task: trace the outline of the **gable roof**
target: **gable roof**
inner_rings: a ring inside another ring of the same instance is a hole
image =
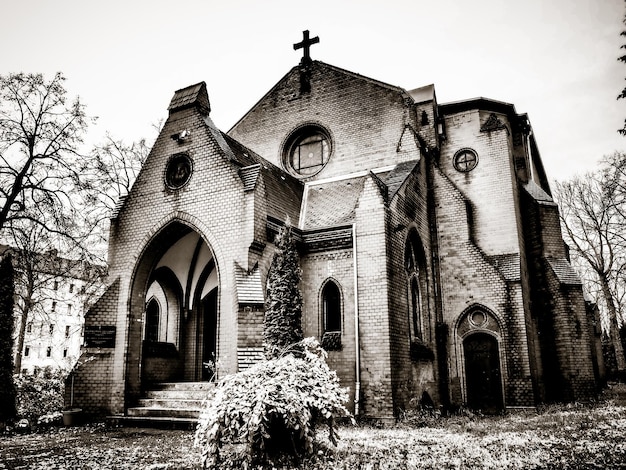
[[[408,94],[412,97],[416,104],[423,103],[421,102],[431,101],[435,99],[435,95],[434,84],[430,84],[425,86],[413,89],[408,91]]]
[[[419,163],[419,160],[412,160],[410,161],[402,162],[397,165],[390,171],[384,175],[380,175],[381,179],[388,189],[388,196],[390,201],[395,195],[405,181]]]
[[[547,205],[556,205],[552,197],[547,193],[533,180],[529,180],[523,187],[527,194],[529,194],[537,203]]]
[[[396,92],[405,98],[410,100],[413,99],[409,93],[404,88],[396,86],[335,66],[317,60],[313,60],[308,68],[324,68],[353,78],[354,79],[361,80],[379,87]],[[230,134],[251,113],[263,102],[285,83],[292,74],[299,74],[301,68],[299,64],[291,69],[236,122],[228,132]],[[434,87],[431,85],[424,87],[423,93],[418,93],[419,96],[426,96],[429,92],[430,86],[434,97]]]
[[[581,285],[582,283],[577,273],[571,265],[566,259],[558,258],[552,258],[548,257],[546,260],[549,266],[561,284],[568,285]]]
[[[239,173],[244,185],[244,190],[249,191],[255,188],[259,178],[262,176],[265,186],[265,193],[268,216],[284,221],[288,216],[296,227],[299,223],[304,187],[303,183],[288,173],[274,165],[226,134],[221,134],[232,153],[232,162],[241,167]]]
[[[361,176],[324,182],[312,182],[306,185],[302,211],[302,220],[299,228],[306,229],[312,229],[339,226],[352,223],[354,216],[354,211],[363,188],[364,182],[368,175]]]
[[[419,160],[411,160],[383,169],[349,175],[342,178],[334,178],[327,180],[309,182],[305,185],[301,215],[300,229],[308,230],[341,226],[351,224],[354,220],[355,210],[367,178],[373,178],[381,188],[386,202],[390,201],[396,194],[419,163]]]

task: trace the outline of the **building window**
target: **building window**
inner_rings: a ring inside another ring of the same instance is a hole
[[[27,357],[30,355],[30,347],[28,346],[26,346],[24,350],[24,356]]]
[[[411,358],[416,361],[423,360],[432,360],[433,354],[427,342],[428,320],[428,304],[425,295],[427,295],[426,258],[423,246],[416,230],[412,229],[409,233],[405,246],[405,267],[407,278],[407,293],[408,321],[411,353]]]
[[[68,338],[70,334],[70,327],[69,325],[65,327],[65,337]]]
[[[68,304],[67,307],[67,315],[71,315],[72,313],[72,304]]]
[[[53,335],[54,331],[54,324],[50,324],[49,327],[49,331],[50,335]]]
[[[326,130],[317,125],[308,125],[299,128],[290,135],[286,142],[283,153],[283,157],[286,167],[297,176],[311,176],[319,172],[328,163],[332,149],[330,135]]]
[[[157,342],[159,339],[159,331],[160,309],[159,305],[156,299],[152,298],[148,303],[146,309],[146,326],[145,337],[146,341]]]
[[[32,322],[30,322],[27,324],[26,331],[28,333],[32,333]]]
[[[324,331],[327,332],[331,331],[336,332],[341,332],[341,311],[340,294],[339,289],[333,281],[329,281],[324,287],[322,295],[323,303],[324,325]]]
[[[462,149],[455,153],[453,160],[453,164],[455,169],[460,172],[468,172],[473,170],[477,165],[478,161],[478,157],[475,151],[468,149]]]
[[[175,190],[181,188],[187,184],[191,177],[193,166],[192,162],[188,155],[184,153],[180,153],[172,156],[167,164],[165,176],[166,185],[171,189]]]
[[[67,349],[64,349],[63,353],[63,357],[66,358],[67,356]]]
[[[412,322],[413,334],[416,339],[422,340],[421,310],[420,305],[421,302],[419,289],[418,276],[414,275],[411,279],[411,304]]]
[[[334,282],[329,280],[323,288],[321,297],[322,309],[323,334],[321,344],[324,349],[329,351],[342,349],[341,335],[342,323],[341,296],[339,286]]]
[[[56,311],[56,307],[57,303],[56,301],[52,301],[51,307],[51,311],[54,312]]]
[[[51,353],[52,349],[51,347],[47,347],[46,353],[46,357],[51,357]]]
[[[73,293],[74,289],[74,284],[70,284],[69,287],[69,293]]]
[[[59,284],[57,280],[56,279],[53,283],[53,290],[57,291],[59,286]]]

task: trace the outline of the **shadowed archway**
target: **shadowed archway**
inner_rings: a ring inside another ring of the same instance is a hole
[[[199,381],[209,379],[202,365],[210,360],[216,361],[218,352],[217,336],[219,316],[219,287],[218,272],[213,252],[202,235],[191,227],[176,220],[163,228],[148,244],[136,266],[130,297],[128,344],[126,360],[126,407],[134,406],[143,390],[154,382],[187,381]],[[155,299],[159,300],[159,312],[155,312]]]

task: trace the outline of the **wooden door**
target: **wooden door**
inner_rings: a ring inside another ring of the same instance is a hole
[[[490,335],[482,333],[476,333],[467,337],[464,342],[466,380],[467,390],[467,404],[471,409],[480,410],[485,413],[496,413],[503,408],[502,386],[498,343],[496,338]]]

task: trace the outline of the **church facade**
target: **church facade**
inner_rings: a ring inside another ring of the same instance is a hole
[[[419,403],[469,407],[490,411],[535,405],[542,402],[585,399],[594,395],[602,367],[597,351],[597,331],[585,308],[580,280],[569,264],[558,215],[528,117],[510,104],[482,98],[438,105],[433,85],[407,91],[309,58],[307,49],[304,57],[226,133],[215,127],[204,82],[176,91],[169,105],[169,116],[130,194],[121,202],[110,227],[110,287],[84,318],[91,335],[82,354],[91,359],[75,370],[74,401],[88,412],[124,415],[153,384],[164,382],[199,382],[241,371],[262,358],[265,284],[274,249],[273,238],[283,224],[291,223],[298,245],[302,277],[304,335],[317,337],[328,352],[328,361],[350,392],[351,406],[359,416],[386,419]]]

